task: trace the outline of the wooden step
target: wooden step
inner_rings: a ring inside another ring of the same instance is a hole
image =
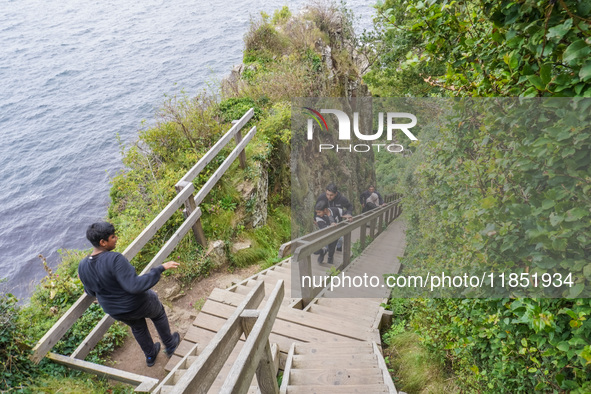
[[[297,369],[320,369],[351,368],[372,368],[378,365],[376,357],[374,354],[364,354],[357,357],[343,357],[343,354],[336,357],[333,355],[326,355],[317,357],[308,355],[294,355],[292,363],[292,368]]]
[[[295,309],[285,308],[279,309],[279,312],[272,332],[283,332],[280,327],[287,327],[287,324],[295,325],[297,330],[301,330],[308,333],[310,329],[343,336],[355,340],[373,340],[378,331],[369,329],[365,325],[361,326],[354,321],[348,321],[334,317],[314,314]],[[213,300],[208,300],[201,310],[200,315],[205,314],[211,315],[223,318],[227,318],[234,312],[235,307],[226,304],[213,302]],[[285,331],[287,337],[298,338],[298,333],[289,334],[289,332]],[[209,317],[203,316],[203,320],[209,319]],[[200,319],[198,314],[196,322]]]
[[[311,385],[297,386],[289,385],[287,388],[287,394],[361,394],[370,394],[389,393],[388,388],[382,384],[371,384],[367,385],[342,385],[338,386],[332,385],[328,386],[322,385]]]
[[[348,343],[331,344],[323,343],[303,343],[305,344],[296,343],[294,356],[297,355],[314,355],[318,356],[323,355],[338,355],[338,357],[348,357],[352,358],[359,357],[363,355],[373,354],[374,350],[372,344],[369,342],[350,342]]]
[[[378,384],[383,383],[382,371],[377,366],[374,368],[365,368],[361,369],[351,368],[325,369],[291,369],[289,379],[289,384],[295,386],[314,385],[333,385],[337,386],[344,385],[357,385]]]
[[[315,303],[309,306],[308,312],[322,315],[329,316],[350,321],[350,320],[354,320],[357,324],[361,324],[361,322],[370,328],[376,318],[373,316],[368,316],[360,314],[356,314],[353,318],[351,312],[347,310],[328,307],[320,304]]]
[[[330,298],[322,297],[317,300],[316,304],[323,306],[348,312],[350,312],[353,317],[358,315],[374,317],[380,308],[379,303],[374,300],[363,298],[359,299],[339,298]]]

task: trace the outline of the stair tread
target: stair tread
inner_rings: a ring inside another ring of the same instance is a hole
[[[307,385],[301,386],[289,385],[287,388],[287,394],[358,394],[368,394],[389,393],[388,388],[383,384],[368,384],[366,385]]]

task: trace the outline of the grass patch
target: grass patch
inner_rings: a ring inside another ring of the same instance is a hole
[[[389,346],[386,351],[388,366],[393,377],[397,390],[412,393],[428,394],[435,393],[456,393],[460,390],[455,386],[453,381],[447,375],[443,367],[421,344],[418,334],[409,332],[404,332],[388,337]]]

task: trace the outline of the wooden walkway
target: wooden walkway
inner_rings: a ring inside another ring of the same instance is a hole
[[[381,304],[389,295],[383,280],[383,274],[397,273],[400,265],[397,257],[404,253],[404,223],[396,219],[366,248],[364,252],[343,271],[342,275],[373,276],[381,278],[379,286],[375,289],[345,289],[325,290],[302,310],[300,299],[292,298],[291,280],[296,284],[292,262],[288,259],[227,289],[214,289],[190,328],[185,334],[181,344],[166,366],[166,370],[170,371],[190,352],[190,359],[196,358],[236,309],[253,287],[263,281],[266,299],[279,279],[285,280],[285,295],[269,337],[271,343],[277,344],[279,352],[279,368],[284,371],[281,393],[396,393],[381,353],[381,342],[379,330],[384,314]],[[217,393],[241,348],[239,343],[208,393]],[[330,266],[314,261],[312,271],[314,275],[324,275]],[[335,255],[336,266],[342,259]],[[161,392],[168,392],[166,385]]]

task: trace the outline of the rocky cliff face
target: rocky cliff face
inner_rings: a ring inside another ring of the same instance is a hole
[[[325,115],[329,130],[316,129],[313,140],[306,139],[307,119],[306,114],[302,114],[302,107],[325,108],[339,108],[348,114],[352,121],[354,112],[359,112],[361,106],[371,105],[362,99],[369,95],[367,87],[362,81],[362,71],[368,67],[355,48],[355,37],[350,18],[333,5],[317,3],[294,16],[285,8],[271,18],[264,15],[259,20],[255,20],[245,38],[244,64],[234,67],[232,73],[222,84],[224,94],[238,96],[247,94],[251,97],[264,97],[272,102],[291,102],[291,144],[281,137],[282,149],[277,149],[277,138],[267,133],[267,137],[274,148],[275,161],[268,165],[269,183],[282,188],[288,187],[287,183],[277,179],[286,177],[284,171],[278,171],[277,167],[289,166],[291,174],[292,234],[298,236],[313,230],[313,210],[317,196],[324,193],[328,183],[335,183],[339,189],[355,206],[354,213],[360,213],[359,194],[375,181],[374,158],[372,149],[366,152],[350,152],[334,149],[320,152],[318,144],[343,145],[347,146],[356,142],[337,141],[338,120],[332,115]],[[359,126],[366,135],[372,126],[371,115],[360,120]],[[318,97],[312,100],[302,101],[296,97]],[[327,97],[338,98],[335,102],[326,101]]]

